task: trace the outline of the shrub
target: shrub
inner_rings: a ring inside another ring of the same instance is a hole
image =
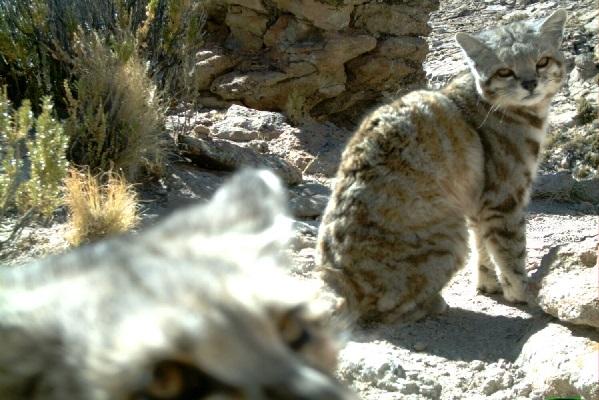
[[[150,60],[150,68],[161,89],[169,89],[176,95],[193,90],[193,58],[203,43],[202,39],[205,20],[204,1],[186,0],[0,0],[0,84],[8,84],[10,98],[17,103],[28,97],[37,108],[43,96],[49,94],[58,101],[57,107],[60,115],[64,118],[67,105],[62,102],[65,97],[63,81],[72,77],[71,59],[76,53],[73,43],[79,30],[89,33],[98,32],[103,38],[119,32],[126,32],[138,38],[139,49],[144,58]]]
[[[581,97],[577,102],[577,120],[578,124],[583,125],[592,122],[597,116],[597,111],[593,105],[585,98]]]
[[[61,193],[61,185],[66,173],[67,165],[65,152],[68,139],[64,133],[62,125],[53,115],[53,105],[50,97],[45,97],[41,106],[42,112],[37,118],[33,117],[29,100],[25,100],[16,112],[12,108],[11,103],[8,98],[4,87],[0,92],[0,141],[2,145],[0,177],[0,215],[4,215],[8,208],[15,206],[24,213],[31,210],[47,219],[62,204]],[[28,151],[29,157],[29,180],[26,175],[24,157]]]
[[[69,210],[69,217],[70,231],[66,239],[73,245],[78,245],[112,235],[128,231],[138,223],[137,202],[137,197],[133,188],[122,176],[112,173],[106,173],[107,177],[92,176],[89,171],[84,173],[75,170],[71,170],[65,182],[66,191],[65,200]]]
[[[30,179],[23,183],[19,189],[18,207],[23,210],[33,209],[47,220],[59,206],[63,204],[62,191],[62,184],[67,172],[68,163],[66,159],[66,150],[68,142],[68,138],[64,132],[62,124],[53,117],[53,105],[50,97],[43,97],[42,111],[35,121],[35,137],[27,140],[27,146],[29,150],[30,168]]]
[[[24,169],[24,164],[23,143],[33,123],[33,117],[29,100],[25,100],[19,109],[15,112],[10,101],[8,100],[6,86],[0,90],[0,171],[0,216],[3,216],[8,208],[14,205],[14,200],[20,184],[23,179]]]
[[[16,104],[28,97],[37,109],[44,95],[50,95],[59,102],[60,113],[64,112],[65,106],[62,102],[64,95],[62,81],[69,78],[71,74],[69,58],[72,54],[72,39],[79,26],[87,30],[112,31],[121,21],[116,17],[127,15],[125,0],[1,0],[0,25],[0,74],[9,88],[9,95]]]
[[[203,4],[208,1],[180,0],[150,0],[146,7],[146,19],[136,32],[139,41],[141,53],[149,60],[152,73],[160,87],[178,98],[192,99],[197,92],[194,75],[195,55],[203,45],[204,26],[207,18],[207,14]]]
[[[121,172],[130,180],[135,179],[143,166],[153,164],[153,169],[162,162],[162,144],[161,137],[164,111],[156,88],[146,73],[146,68],[134,50],[134,39],[125,33],[119,40],[112,38],[112,48],[98,34],[82,35],[77,41],[76,47],[77,55],[74,59],[74,70],[78,78],[73,85],[73,92],[69,85],[65,83],[68,107],[68,117],[65,123],[65,129],[71,140],[69,151],[69,157],[75,164],[88,166],[94,173],[113,170]]]

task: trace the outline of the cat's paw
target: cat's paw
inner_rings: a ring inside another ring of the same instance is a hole
[[[503,296],[506,301],[513,303],[528,303],[530,296],[528,290],[527,282],[521,281],[523,282],[518,281],[518,282],[511,283],[507,282],[502,282],[503,292]]]
[[[477,292],[484,294],[488,294],[501,293],[502,289],[497,276],[494,269],[489,268],[484,265],[479,265],[476,274],[476,288]]]
[[[477,285],[476,289],[478,293],[483,294],[492,294],[501,293],[502,289],[498,282],[484,283],[480,283],[480,281]]]
[[[438,295],[433,296],[433,298],[426,303],[426,308],[429,314],[441,314],[446,312],[449,306],[448,305],[444,299],[440,294],[436,294]]]

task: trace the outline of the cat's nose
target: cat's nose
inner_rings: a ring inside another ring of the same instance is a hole
[[[535,91],[534,90],[537,86],[537,80],[533,79],[534,80],[526,80],[521,82],[522,87],[531,92]]]

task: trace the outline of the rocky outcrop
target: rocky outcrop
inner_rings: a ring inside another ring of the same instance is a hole
[[[430,12],[438,8],[438,0],[404,1],[346,0],[227,0],[207,7],[208,21],[205,27],[206,48],[197,54],[194,76],[204,98],[212,104],[216,101],[240,102],[250,107],[263,110],[279,110],[295,120],[318,116],[325,119],[359,104],[363,106],[380,99],[386,94],[393,94],[424,82],[423,61],[428,49],[424,37],[431,31],[427,23]]]
[[[181,134],[178,138],[178,144],[180,153],[193,161],[197,165],[204,168],[228,171],[234,171],[244,167],[266,168],[271,170],[275,173],[288,185],[294,185],[302,182],[302,173],[298,168],[292,165],[276,156],[268,154],[262,154],[249,147],[242,147],[228,141],[217,139],[205,139],[197,138]]]
[[[540,175],[534,183],[532,198],[562,200],[575,200],[593,203],[599,203],[599,178],[595,178],[576,180],[569,171],[561,171],[556,173],[548,173]]]
[[[186,112],[168,117],[167,127],[178,134],[180,144],[184,144],[187,137],[200,139],[202,144],[206,149],[226,146],[231,149],[231,155],[222,155],[231,158],[224,163],[215,159],[208,164],[205,158],[207,151],[202,151],[201,165],[217,169],[222,166],[229,170],[244,165],[236,155],[240,153],[252,153],[251,158],[268,158],[272,160],[277,157],[281,159],[281,165],[290,165],[296,171],[292,174],[295,178],[299,170],[308,175],[332,177],[336,172],[344,144],[351,133],[329,122],[323,123],[308,121],[293,127],[282,113],[256,110],[241,105],[233,104],[226,110],[212,110],[193,113]],[[315,214],[322,206],[322,200],[317,200],[318,206],[310,211],[305,207],[302,213]],[[256,166],[266,166],[275,164],[262,162],[248,164]],[[186,147],[182,149],[184,154],[189,151]],[[220,150],[215,150],[214,154],[221,154]],[[284,180],[289,183],[289,176]],[[291,181],[298,183],[294,177]]]

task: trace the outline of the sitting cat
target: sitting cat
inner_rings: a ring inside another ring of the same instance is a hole
[[[326,316],[315,308],[305,287],[278,269],[286,264],[280,252],[291,232],[290,220],[284,212],[286,198],[277,178],[272,173],[247,171],[236,176],[218,192],[210,203],[179,212],[140,235],[113,239],[24,266],[0,268],[0,399],[5,400],[151,400],[155,399],[270,400],[286,399],[331,400],[354,399],[353,395],[333,379],[332,372],[335,366],[336,346],[324,320]]]
[[[469,65],[469,71],[457,77],[440,91],[416,91],[377,109],[365,118],[343,152],[333,193],[325,212],[319,234],[317,262],[324,278],[342,297],[351,314],[362,320],[391,321],[415,320],[431,313],[442,312],[447,306],[439,293],[468,257],[468,226],[474,231],[478,256],[477,289],[486,293],[501,292],[509,302],[525,302],[527,298],[525,211],[546,130],[550,102],[560,88],[565,76],[564,58],[559,49],[567,14],[562,9],[541,21],[520,21],[475,34],[457,33],[456,38]]]

